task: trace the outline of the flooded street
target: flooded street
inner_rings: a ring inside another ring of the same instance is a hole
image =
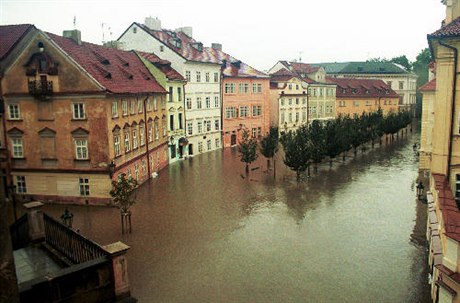
[[[139,202],[132,207],[133,233],[121,239],[131,247],[128,258],[132,295],[142,302],[415,302],[428,302],[425,248],[416,242],[413,235],[417,214],[420,222],[424,224],[425,207],[416,202],[414,185],[417,177],[417,159],[411,147],[420,138],[415,134],[392,144],[382,146],[342,163],[338,159],[330,169],[327,162],[310,179],[298,184],[295,179],[295,173],[284,168],[281,157],[277,161],[276,178],[266,172],[266,160],[262,157],[250,167],[261,167],[250,172],[250,177],[246,178],[243,164],[238,159],[236,150],[229,149],[208,153],[171,165],[161,172],[159,177],[142,186],[137,195]],[[102,245],[121,240],[120,215],[116,208],[73,206],[69,209],[74,213],[74,228]],[[44,211],[56,217],[62,214],[64,207],[59,205],[46,205]]]

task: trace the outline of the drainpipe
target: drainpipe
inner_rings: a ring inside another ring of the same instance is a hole
[[[144,135],[146,147],[147,166],[148,174],[148,179],[152,178],[151,177],[151,170],[149,158],[149,142],[148,129],[149,127],[147,119],[147,113],[146,102],[148,99],[148,95],[143,101],[143,107],[145,125],[144,130]],[[153,132],[152,135],[153,137]]]
[[[448,184],[450,180],[451,162],[453,142],[452,143],[453,138],[452,131],[453,133],[455,114],[456,89],[457,85],[456,86],[457,75],[458,54],[458,50],[456,47],[446,44],[439,40],[439,44],[447,48],[452,50],[454,53],[454,74],[452,86],[452,101],[451,120],[449,132],[449,142],[448,153],[447,174],[447,178]]]

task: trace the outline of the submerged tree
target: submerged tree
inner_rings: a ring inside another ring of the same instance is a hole
[[[112,190],[109,192],[113,199],[113,204],[119,208],[121,213],[122,233],[128,232],[131,233],[131,213],[128,209],[136,202],[134,194],[133,194],[138,185],[138,181],[131,177],[127,178],[125,173],[120,173],[117,180],[112,180]]]
[[[290,131],[282,136],[281,141],[284,149],[285,155],[284,163],[292,170],[296,172],[297,181],[300,181],[300,175],[308,168],[311,163],[311,142],[308,138],[307,126],[303,125],[296,131]]]
[[[323,159],[325,155],[326,149],[326,135],[325,128],[322,122],[318,120],[314,120],[308,127],[308,136],[311,143],[311,157],[314,164],[314,171],[317,172],[318,170],[318,165]]]
[[[270,127],[270,130],[268,134],[261,139],[260,144],[260,151],[263,156],[267,158],[267,169],[270,169],[271,164],[270,163],[270,159],[273,159],[278,150],[279,140],[278,128],[276,127]]]
[[[239,143],[238,148],[239,154],[240,152],[241,162],[247,163],[246,164],[246,173],[249,173],[249,165],[253,162],[258,158],[257,147],[258,144],[256,138],[251,138],[247,129],[243,129],[242,138],[242,139]]]

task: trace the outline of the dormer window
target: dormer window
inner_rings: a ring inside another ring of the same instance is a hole
[[[342,88],[342,93],[346,94],[344,93],[346,93],[346,89],[344,88]]]
[[[357,93],[357,89],[353,88],[352,91],[353,94],[356,94]]]
[[[196,43],[192,43],[192,47],[196,49],[197,51],[202,52],[203,48],[203,44],[200,42],[194,42]]]
[[[181,45],[182,41],[178,38],[173,38],[169,40],[170,44],[177,48],[181,48]]]

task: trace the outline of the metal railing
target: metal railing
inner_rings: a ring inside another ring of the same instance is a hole
[[[53,83],[52,81],[38,80],[33,80],[28,82],[28,84],[29,94],[35,97],[37,97],[42,98],[47,96],[51,96],[53,92]]]
[[[108,253],[99,245],[86,238],[44,213],[45,237],[45,241],[75,264],[79,264],[100,258],[108,255]]]

